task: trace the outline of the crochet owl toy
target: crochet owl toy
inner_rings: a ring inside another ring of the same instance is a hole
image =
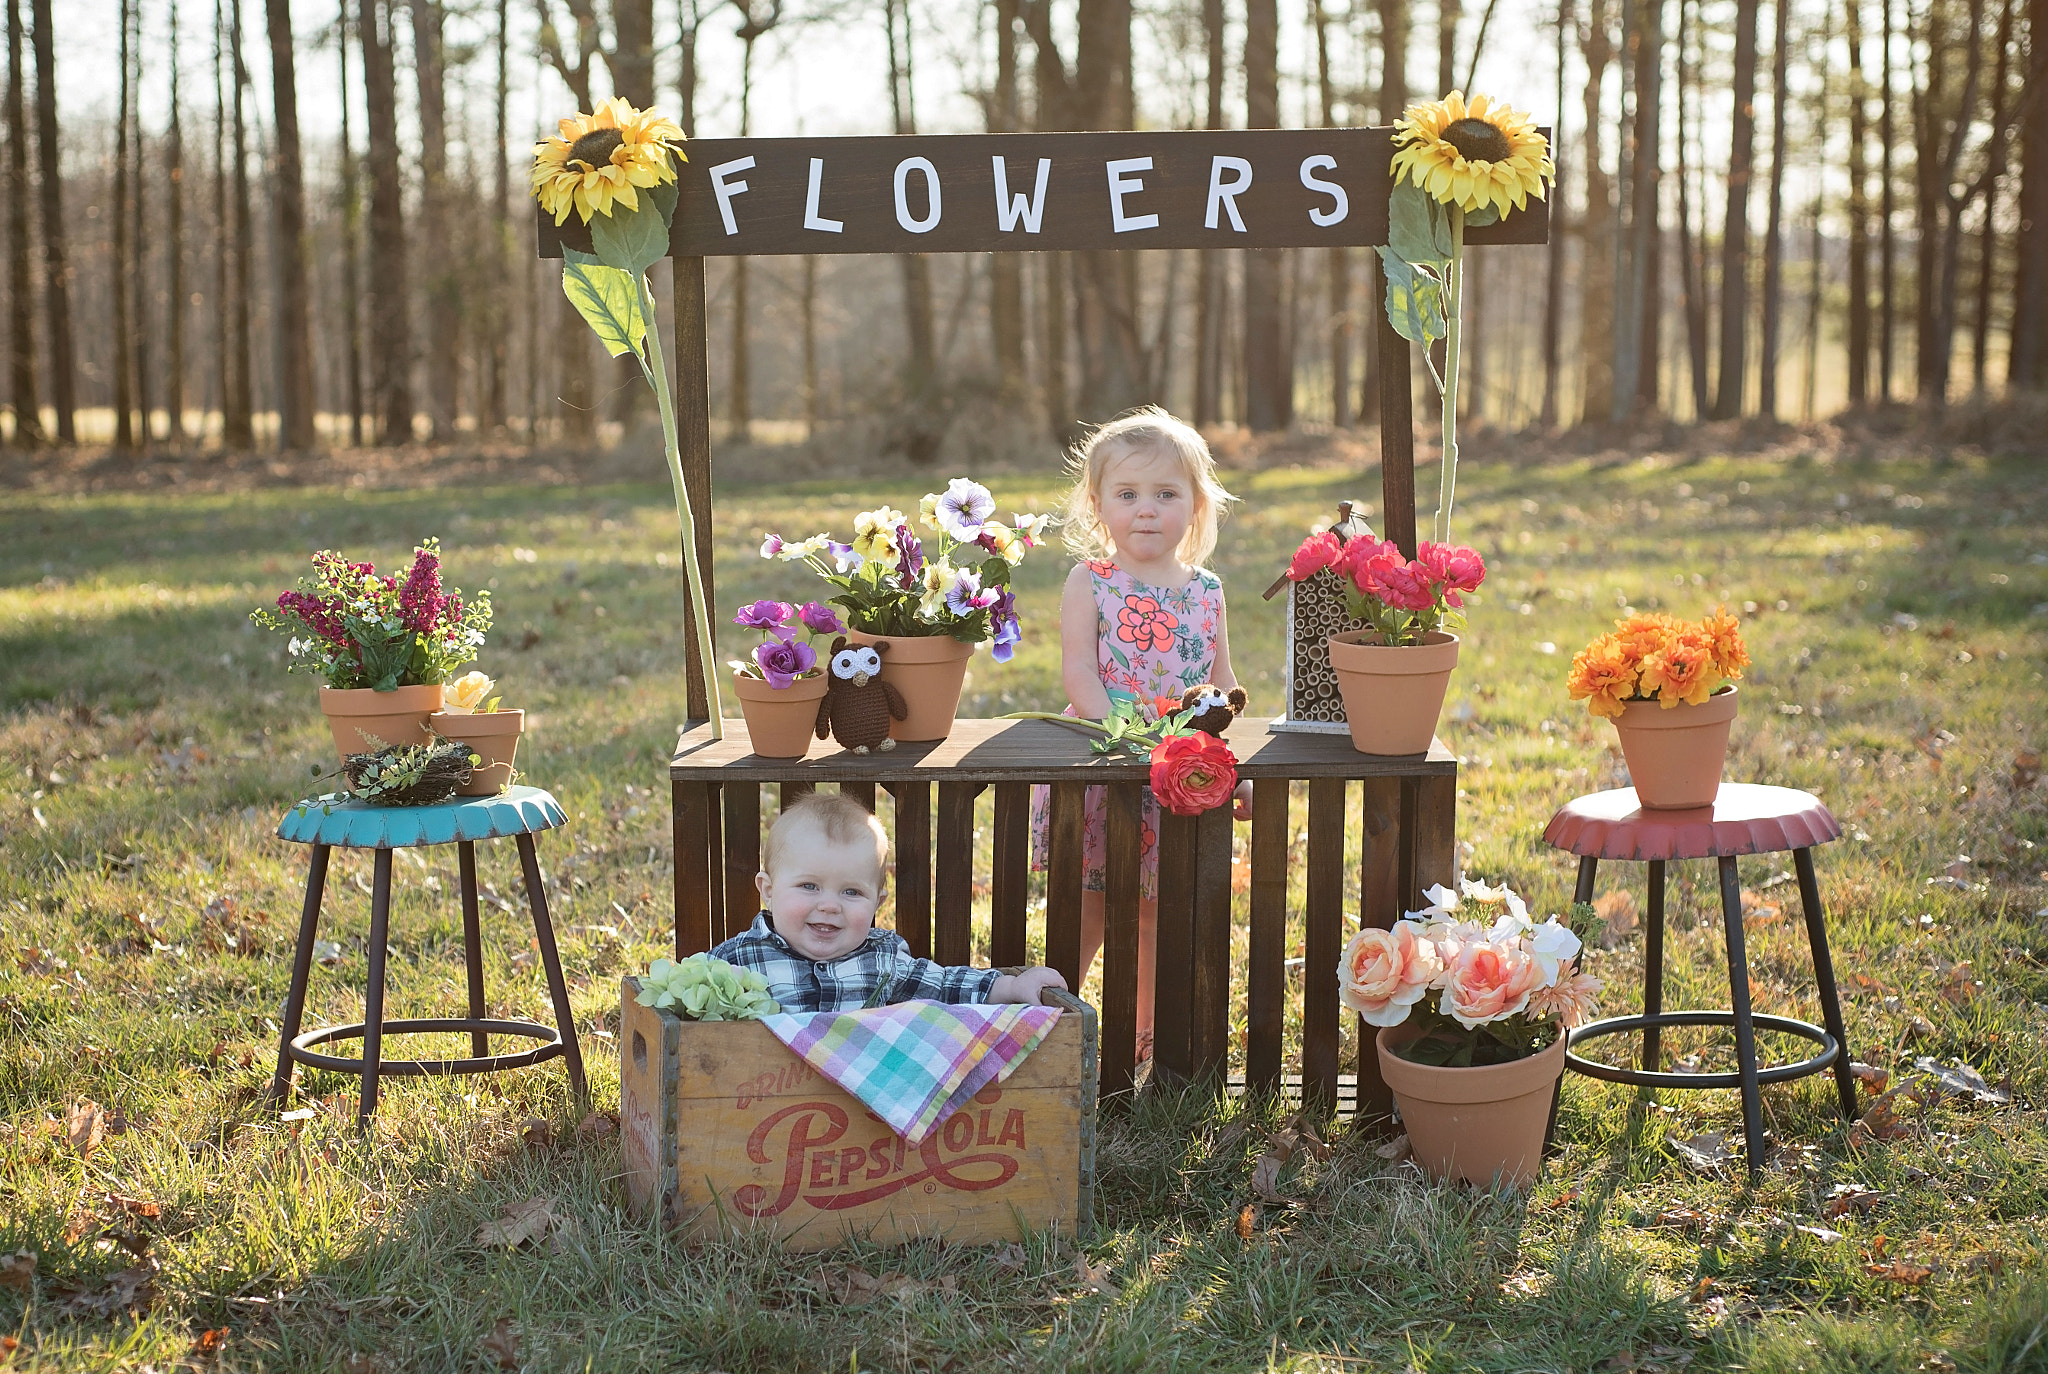
[[[843,635],[833,641],[825,696],[820,702],[815,734],[820,740],[829,736],[856,755],[866,755],[871,749],[892,750],[897,743],[889,734],[891,719],[906,719],[908,706],[897,687],[880,679],[881,655],[888,643],[850,646]]]
[[[1204,683],[1187,689],[1182,695],[1182,709],[1198,711],[1188,722],[1195,728],[1220,738],[1232,722],[1246,707],[1249,698],[1243,687],[1233,688],[1227,693],[1215,685]]]

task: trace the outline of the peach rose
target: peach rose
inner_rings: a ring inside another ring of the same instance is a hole
[[[1597,997],[1603,988],[1602,980],[1581,970],[1568,973],[1551,986],[1539,989],[1531,995],[1527,1009],[1532,1016],[1542,1018],[1557,1017],[1567,1030],[1575,1029],[1591,1021],[1597,1012]]]
[[[1518,940],[1498,942],[1479,941],[1464,946],[1449,969],[1441,1001],[1442,1008],[1467,1029],[1508,1018],[1524,1010],[1532,993],[1546,981],[1541,967]]]
[[[1369,927],[1360,931],[1345,948],[1338,971],[1341,1003],[1357,1012],[1367,1023],[1384,1028],[1405,1022],[1411,1007],[1424,996],[1443,969],[1430,942],[1422,937],[1416,923],[1403,920],[1388,931]]]

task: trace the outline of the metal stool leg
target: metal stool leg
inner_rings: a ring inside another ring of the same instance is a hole
[[[534,844],[530,834],[522,833],[516,837],[533,920],[552,1000],[573,1090],[579,1102],[587,1101],[588,1095],[584,1071],[566,982],[562,971]]]
[[[1594,856],[1581,856],[1573,903],[1591,903],[1593,896],[1598,860]],[[1546,1128],[1543,1151],[1547,1155],[1553,1145],[1561,1097],[1562,1074],[1553,1089],[1553,1100]]]
[[[476,861],[473,841],[464,840],[458,843],[458,851],[469,1018],[479,1020],[485,1017],[485,994],[481,947]],[[472,1032],[472,1054],[480,1058],[488,1056],[488,1034],[480,1030]]]
[[[290,1092],[293,1074],[290,1044],[300,1031],[316,938],[318,921],[331,852],[330,846],[316,843],[312,848],[290,986],[284,1011],[277,1066],[269,1090],[271,1100],[280,1100]]]
[[[358,1114],[359,1129],[367,1130],[371,1124],[377,1102],[380,1065],[392,877],[392,851],[386,847],[375,850],[365,1009],[362,1083]]]
[[[1664,860],[1650,860],[1647,864],[1648,875],[1647,910],[1645,929],[1644,1013],[1653,1016],[1662,1011],[1663,948],[1665,928],[1666,865]],[[1660,1027],[1653,1025],[1644,1027],[1640,1066],[1647,1071],[1658,1071],[1661,1061]]]
[[[1753,1178],[1761,1174],[1764,1154],[1763,1129],[1754,1027],[1746,962],[1746,948],[1737,861],[1732,855],[1719,858],[1720,883],[1726,936],[1727,955],[1749,1171]]]
[[[1832,964],[1810,847],[1793,851],[1795,867],[1825,1027],[1836,1040],[1839,1050],[1833,1069],[1844,1117],[1853,1120],[1858,1116],[1857,1100],[1850,1053]]]

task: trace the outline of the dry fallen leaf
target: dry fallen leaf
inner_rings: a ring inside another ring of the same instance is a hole
[[[67,1115],[66,1133],[73,1148],[83,1159],[89,1157],[102,1141],[105,1133],[105,1114],[98,1102],[86,1101],[72,1107]]]
[[[1013,1242],[1004,1245],[992,1255],[992,1261],[997,1267],[1012,1272],[1018,1272],[1024,1269],[1028,1262],[1028,1255],[1023,1246]]]
[[[1931,1057],[1923,1057],[1915,1061],[1915,1068],[1931,1076],[1940,1087],[1950,1092],[1970,1095],[1976,1102],[1994,1105],[2010,1105],[2011,1095],[2007,1087],[1991,1085],[1979,1071],[1959,1061],[1949,1066],[1944,1066]]]
[[[213,1357],[220,1353],[231,1333],[230,1327],[202,1330],[195,1340],[192,1353],[204,1357]]]
[[[1882,1093],[1871,1101],[1849,1131],[1848,1142],[1852,1147],[1863,1147],[1876,1142],[1897,1139],[1911,1134],[1915,1128],[1912,1124],[1899,1119],[1898,1111],[1903,1099],[1909,1095],[1910,1085]]]
[[[615,1113],[593,1110],[578,1125],[576,1135],[579,1143],[594,1144],[609,1138],[617,1132],[620,1120]]]
[[[1412,1146],[1409,1138],[1405,1133],[1375,1147],[1373,1152],[1378,1158],[1392,1162],[1397,1162],[1406,1158],[1412,1153]]]
[[[1260,1213],[1254,1204],[1247,1203],[1243,1205],[1236,1219],[1236,1233],[1241,1241],[1249,1241],[1257,1228]]]
[[[1730,1148],[1724,1132],[1716,1131],[1701,1134],[1689,1140],[1671,1140],[1667,1142],[1682,1159],[1693,1167],[1704,1172],[1715,1173],[1734,1161],[1735,1156]]]
[[[1823,1226],[1800,1224],[1795,1227],[1796,1231],[1809,1235],[1825,1244],[1832,1244],[1842,1241],[1845,1237],[1842,1233]]]
[[[1753,890],[1743,888],[1740,893],[1741,909],[1743,917],[1751,922],[1767,924],[1779,920],[1784,913],[1778,904],[1769,901]]]
[[[1112,1270],[1107,1264],[1097,1265],[1091,1264],[1086,1255],[1077,1253],[1075,1268],[1077,1281],[1097,1292],[1112,1298],[1119,1296],[1121,1290],[1111,1279]]]
[[[1851,1061],[1851,1078],[1873,1094],[1884,1094],[1889,1082],[1889,1074],[1887,1070],[1859,1062]]]
[[[477,1232],[476,1245],[483,1247],[499,1246],[514,1248],[540,1237],[562,1220],[553,1211],[554,1199],[535,1196],[523,1202],[508,1205],[499,1219],[487,1223]]]
[[[480,1350],[498,1367],[504,1369],[517,1369],[521,1363],[519,1343],[511,1318],[499,1318],[495,1324],[492,1331],[480,1341]]]
[[[1635,933],[1639,925],[1639,913],[1636,900],[1631,892],[1621,889],[1598,894],[1593,903],[1595,915],[1602,923],[1597,942],[1602,949],[1616,949]]]
[[[1574,1186],[1555,1197],[1534,1205],[1530,1210],[1541,1211],[1561,1210],[1577,1202],[1582,1197],[1582,1191]]]
[[[61,1303],[59,1310],[70,1315],[106,1317],[119,1313],[130,1312],[140,1315],[148,1311],[154,1300],[155,1264],[144,1263],[117,1272],[109,1276],[102,1287],[96,1290],[78,1290],[70,1292]]]
[[[38,1252],[24,1248],[9,1255],[0,1255],[0,1287],[12,1288],[28,1296],[33,1296],[34,1284],[39,1258]]]
[[[159,1204],[151,1200],[110,1193],[106,1200],[110,1209],[145,1219],[156,1219],[160,1217],[161,1211]]]
[[[1880,1190],[1869,1189],[1855,1183],[1844,1183],[1836,1186],[1823,1213],[1828,1220],[1839,1219],[1853,1212],[1859,1215],[1867,1215],[1887,1199]]]
[[[1882,1264],[1874,1263],[1864,1265],[1864,1271],[1869,1275],[1915,1286],[1923,1284],[1933,1273],[1930,1267],[1899,1258]]]
[[[2012,788],[2017,791],[2031,789],[2041,776],[2042,757],[2038,752],[2023,751],[2015,754],[2012,767]]]
[[[536,1116],[527,1116],[522,1122],[520,1129],[521,1140],[530,1150],[543,1151],[551,1149],[554,1143],[554,1127],[547,1119]]]
[[[1664,1208],[1651,1220],[1650,1224],[1653,1228],[1686,1231],[1706,1228],[1714,1220],[1711,1215],[1689,1207],[1675,1205]]]

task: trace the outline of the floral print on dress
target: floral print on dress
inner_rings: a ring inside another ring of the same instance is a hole
[[[1086,561],[1097,611],[1098,674],[1111,698],[1134,698],[1161,706],[1168,698],[1176,709],[1184,689],[1210,681],[1224,605],[1220,578],[1198,567],[1186,583],[1174,589],[1141,582],[1109,560]],[[1106,842],[1106,788],[1087,788],[1084,815],[1084,889],[1103,891]],[[1156,897],[1157,875],[1156,838],[1160,810],[1149,788],[1145,790],[1142,816],[1141,895],[1148,900]],[[1049,849],[1049,788],[1033,787],[1034,868],[1043,871]]]

